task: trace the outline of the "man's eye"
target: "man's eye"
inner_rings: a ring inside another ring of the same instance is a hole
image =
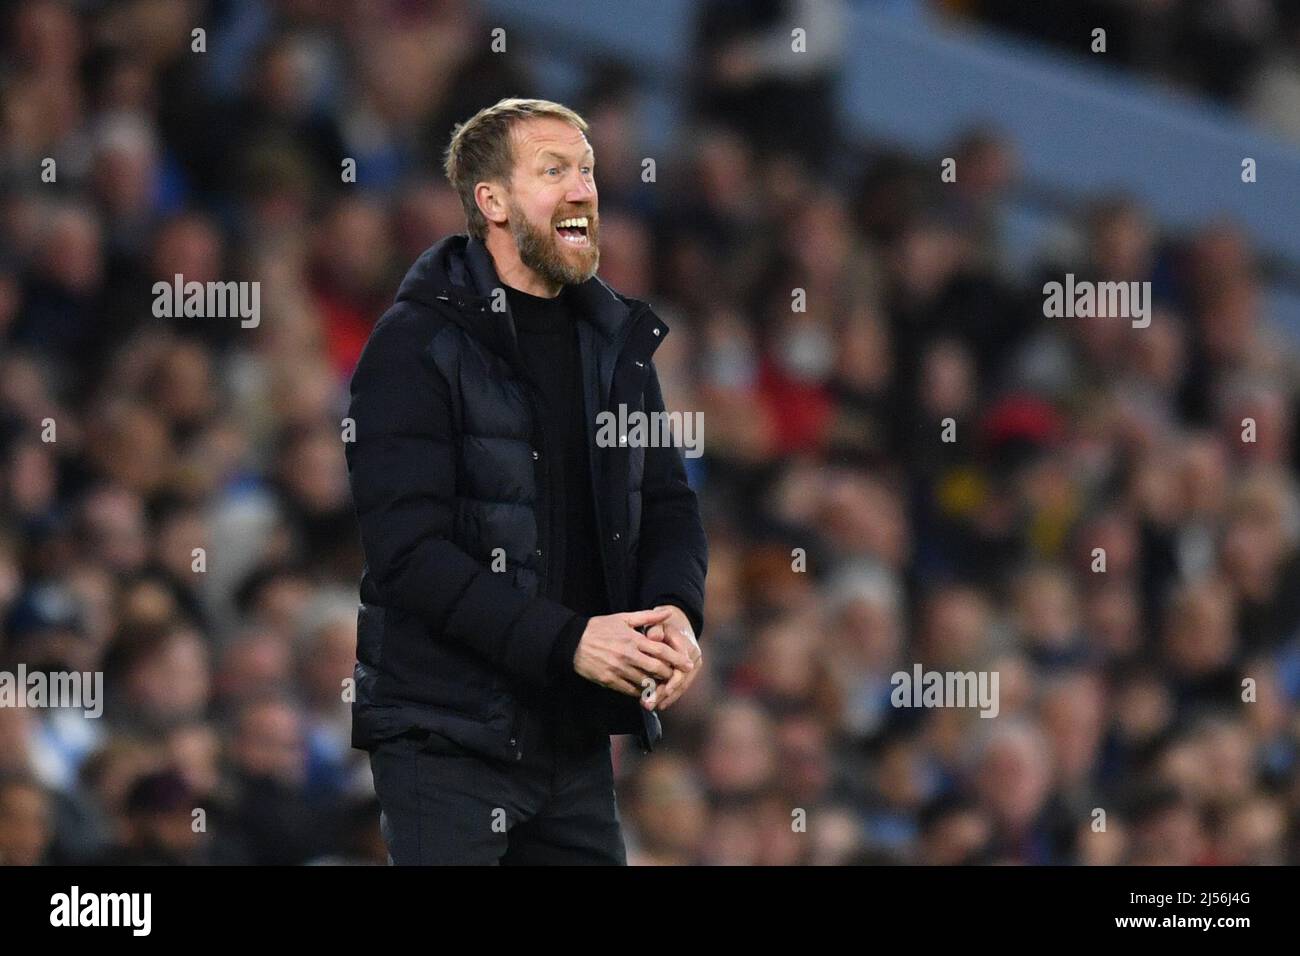
[[[581,168],[583,175],[591,175],[592,171],[592,167],[588,166]]]
[[[547,175],[553,174],[557,174],[559,171],[559,167],[549,167],[546,171]]]

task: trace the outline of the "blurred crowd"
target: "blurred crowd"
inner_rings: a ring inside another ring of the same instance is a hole
[[[583,89],[565,100],[591,122],[601,200],[602,277],[618,291],[649,300],[672,330],[654,359],[671,409],[704,412],[704,457],[686,461],[711,537],[702,677],[664,718],[664,744],[648,757],[615,737],[619,803],[634,864],[1300,863],[1300,501],[1296,487],[1296,351],[1270,326],[1251,240],[1229,219],[1170,236],[1130,196],[1097,196],[1067,216],[1028,272],[1014,269],[1001,221],[1018,181],[1015,144],[977,127],[946,146],[959,178],[941,183],[937,157],[897,155],[834,135],[829,64],[791,71],[761,51],[772,18],[734,19],[739,4],[714,0],[702,10],[700,51],[671,149],[651,153],[641,137],[641,80],[619,63],[592,64]],[[409,264],[438,237],[465,229],[459,201],[436,172],[452,123],[506,95],[551,95],[534,76],[526,32],[494,55],[482,11],[464,0],[365,3],[318,0],[23,0],[6,13],[0,41],[0,666],[103,671],[105,714],[0,707],[0,863],[385,863],[366,755],[348,747],[360,552],[340,439],[348,379],[365,339]],[[1044,318],[1042,284],[1077,278],[1152,282],[1156,306],[1146,329],[1124,317]],[[259,280],[261,320],[154,317],[152,284],[178,273],[193,281]],[[1000,712],[892,707],[891,674],[925,670],[998,672]],[[206,53],[191,52],[193,26],[206,27]],[[641,180],[646,155],[657,157],[656,181]]]
[[[1249,117],[1295,141],[1300,141],[1300,6],[1292,0],[932,0],[933,7],[956,16],[973,18],[998,29],[1043,42],[1080,58],[1096,58],[1093,30],[1106,30],[1104,67],[1119,64],[1160,84],[1242,109]]]

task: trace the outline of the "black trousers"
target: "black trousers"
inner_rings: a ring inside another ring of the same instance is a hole
[[[380,827],[394,865],[627,865],[614,787],[609,735],[578,729],[564,720],[525,708],[516,735],[522,759],[510,762],[489,759],[465,750],[440,735],[420,731],[381,742],[369,755],[375,787],[381,807]]]

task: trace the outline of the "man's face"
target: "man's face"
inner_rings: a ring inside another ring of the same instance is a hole
[[[583,132],[559,119],[539,118],[517,124],[514,135],[515,165],[508,195],[509,224],[523,264],[548,282],[560,285],[577,284],[592,278],[599,266],[597,192],[594,180],[594,154]]]

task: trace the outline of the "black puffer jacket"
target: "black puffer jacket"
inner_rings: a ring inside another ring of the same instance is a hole
[[[514,739],[521,701],[552,693],[571,694],[569,711],[608,734],[636,733],[643,750],[651,750],[661,734],[659,717],[642,709],[638,700],[571,675],[561,681],[548,672],[548,655],[576,614],[540,593],[548,558],[538,547],[536,421],[507,301],[484,243],[462,235],[446,238],[425,252],[406,275],[393,306],[377,322],[352,378],[350,411],[356,436],[344,446],[366,562],[362,578],[352,744],[368,749],[380,739],[417,727],[435,730],[474,752],[501,759],[520,758]],[[620,296],[595,277],[572,290],[577,309],[583,396],[591,444],[591,475],[571,477],[592,482],[609,603],[615,612],[671,603],[681,607],[701,635],[707,550],[695,494],[687,484],[680,449],[595,445],[596,419],[600,410],[663,410],[663,401],[651,356],[669,330],[643,302]]]

